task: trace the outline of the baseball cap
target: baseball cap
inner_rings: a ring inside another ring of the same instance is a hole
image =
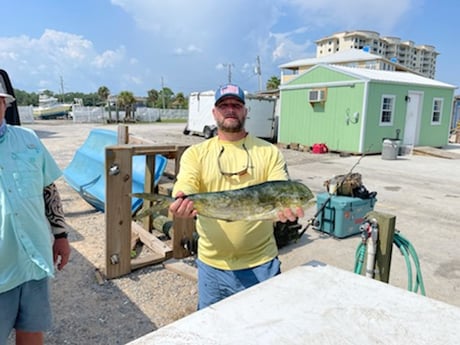
[[[216,105],[225,98],[229,97],[233,97],[236,98],[244,104],[245,104],[245,98],[244,91],[238,86],[234,84],[227,84],[225,85],[220,87],[216,90],[215,95],[215,105]]]
[[[6,101],[7,106],[8,105],[15,101],[15,98],[9,94],[4,90],[4,88],[3,84],[0,83],[0,97],[4,97]]]

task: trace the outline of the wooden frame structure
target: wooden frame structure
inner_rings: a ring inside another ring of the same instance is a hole
[[[132,176],[132,156],[137,155],[146,155],[146,165],[144,191],[148,193],[154,193],[155,155],[160,154],[170,159],[175,159],[175,172],[177,176],[180,158],[186,146],[178,146],[170,145],[162,146],[147,144],[140,138],[128,138],[128,126],[120,126],[118,130],[118,145],[109,146],[105,147],[105,167],[106,189],[105,220],[106,227],[105,274],[107,279],[116,278],[129,273],[133,270],[152,264],[157,264],[173,257],[177,259],[184,258],[192,254],[184,247],[183,243],[192,237],[195,226],[193,220],[187,219],[173,219],[173,249],[170,248],[150,232],[152,228],[152,217],[145,217],[142,226],[132,221],[131,206]],[[154,253],[141,259],[131,259],[131,239],[134,232],[141,240]],[[152,202],[144,200],[144,207],[150,207]]]

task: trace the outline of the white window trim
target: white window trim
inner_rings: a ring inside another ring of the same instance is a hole
[[[442,114],[444,102],[444,99],[442,98],[433,98],[432,108],[431,117],[431,125],[440,125],[442,122]],[[436,101],[439,101],[440,103],[439,116],[439,121],[433,121],[433,117],[435,109],[435,105]]]
[[[382,126],[393,126],[394,117],[394,113],[396,96],[394,95],[383,94],[381,98],[381,102],[379,112],[379,125]],[[390,110],[391,114],[391,118],[390,122],[382,122],[383,102],[386,98],[392,99],[391,109]]]

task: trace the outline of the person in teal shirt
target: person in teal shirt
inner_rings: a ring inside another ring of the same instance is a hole
[[[5,117],[6,108],[16,100],[4,91],[0,82],[0,344],[5,344],[12,330],[15,329],[17,345],[32,345],[44,343],[44,333],[51,325],[51,310],[48,286],[50,277],[54,277],[55,268],[61,270],[69,261],[70,247],[67,238],[67,230],[59,194],[54,183],[61,175],[61,171],[52,157],[35,133],[31,129],[6,124]]]

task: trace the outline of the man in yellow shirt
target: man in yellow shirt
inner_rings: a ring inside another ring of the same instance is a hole
[[[196,227],[199,236],[198,245],[198,310],[206,307],[220,300],[280,273],[280,265],[272,221],[238,221],[230,222],[197,215],[193,202],[183,197],[188,194],[238,189],[263,182],[275,180],[285,180],[289,178],[284,158],[276,146],[247,133],[244,126],[248,110],[245,105],[245,96],[243,91],[238,85],[228,84],[216,89],[213,115],[218,127],[217,136],[190,147],[185,151],[181,159],[179,173],[172,193],[177,199],[170,207],[170,212],[177,217],[188,218],[197,217]],[[278,215],[280,221],[294,221],[298,217],[303,217],[303,209],[296,210],[286,209]]]

